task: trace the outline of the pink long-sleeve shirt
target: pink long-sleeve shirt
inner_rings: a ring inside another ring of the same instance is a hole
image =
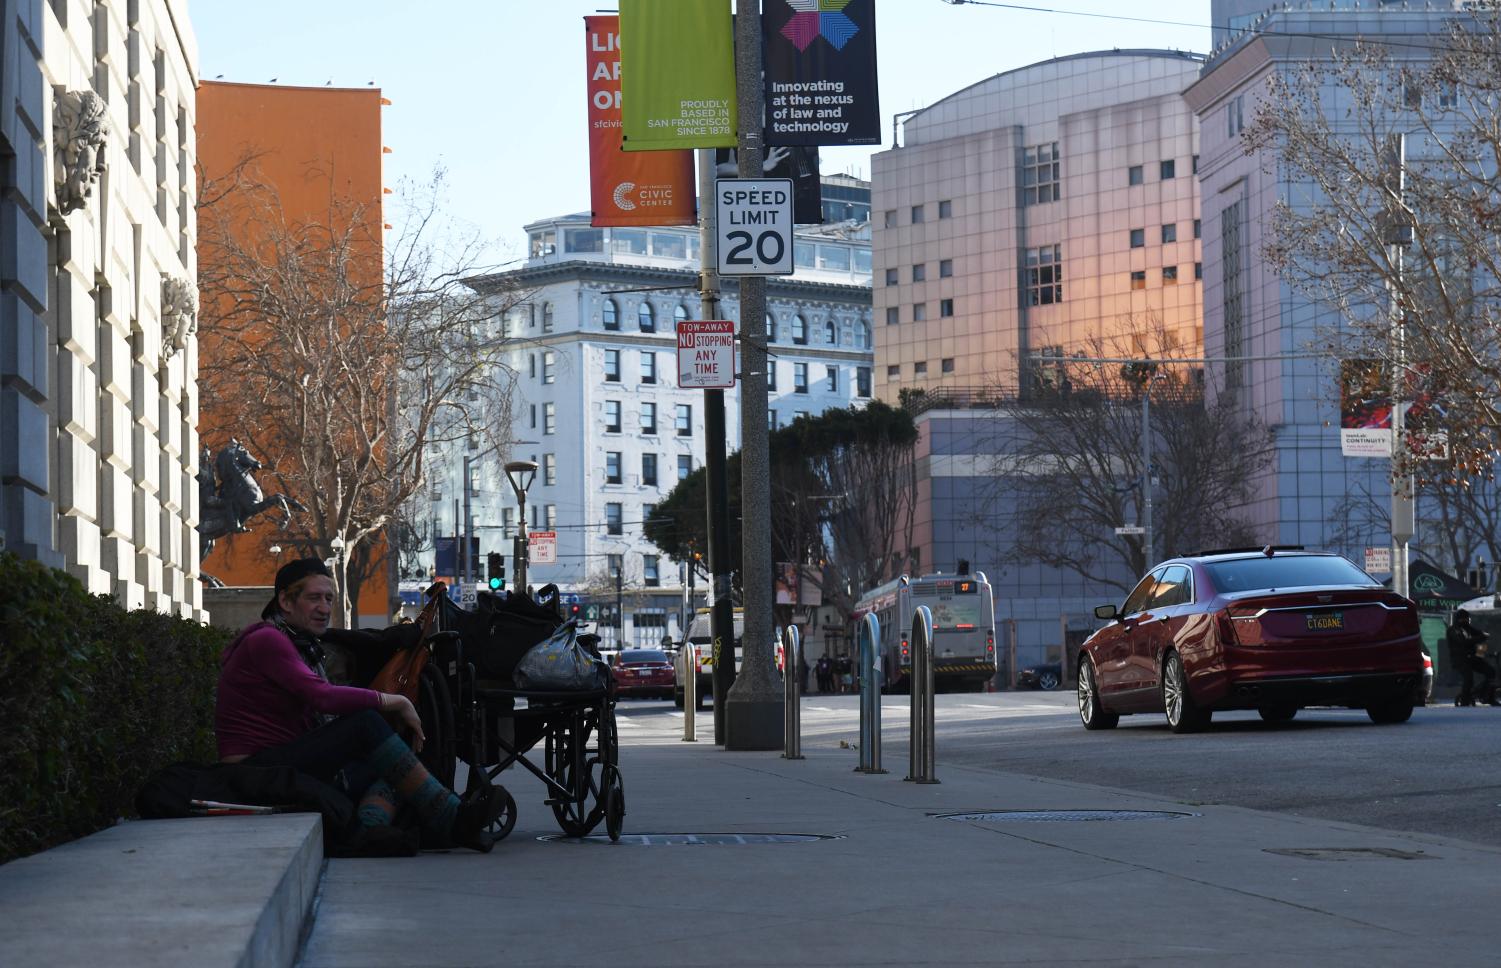
[[[380,707],[379,693],[372,690],[332,685],[312,670],[303,660],[289,637],[270,622],[249,625],[227,648],[223,656],[216,703],[216,734],[220,758],[243,756],[293,740],[317,724],[316,713],[339,715]]]

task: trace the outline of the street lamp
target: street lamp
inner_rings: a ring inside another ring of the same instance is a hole
[[[518,507],[519,534],[513,538],[513,552],[516,576],[516,587],[526,594],[527,586],[527,567],[528,561],[527,544],[526,495],[527,490],[534,481],[538,465],[534,460],[508,461],[504,466],[505,473],[517,497]]]

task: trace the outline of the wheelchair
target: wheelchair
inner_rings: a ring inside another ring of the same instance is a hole
[[[590,835],[602,821],[612,842],[620,839],[625,811],[623,781],[618,765],[618,740],[613,679],[597,690],[564,691],[517,688],[510,675],[523,654],[562,625],[556,587],[542,588],[540,603],[519,595],[503,597],[481,592],[474,609],[465,609],[449,597],[441,581],[426,590],[428,600],[418,621],[371,633],[332,630],[326,638],[345,653],[347,681],[367,683],[398,648],[426,648],[430,655],[419,676],[417,707],[427,741],[418,758],[439,781],[453,790],[459,759],[467,765],[467,788],[494,782],[504,770],[519,766],[538,778],[546,789],[545,801],[565,836],[579,838]],[[504,807],[490,832],[496,841],[505,838],[515,826],[518,811],[512,794],[496,783]],[[580,644],[597,655],[597,636],[580,635]],[[528,756],[540,743],[542,757]]]

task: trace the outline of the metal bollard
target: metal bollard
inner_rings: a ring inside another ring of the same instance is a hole
[[[932,613],[925,604],[914,611],[911,634],[912,658],[909,775],[904,779],[926,784],[938,784],[935,774],[935,687]]]
[[[791,760],[803,759],[800,749],[800,712],[801,688],[800,675],[802,649],[799,631],[795,625],[788,625],[783,632],[783,663],[785,719],[784,723],[785,743],[784,758]]]
[[[682,645],[683,665],[685,672],[685,680],[683,684],[684,700],[684,732],[682,742],[696,742],[695,716],[698,704],[697,695],[697,676],[698,672],[697,647],[689,641]]]
[[[867,614],[862,621],[860,629],[858,659],[860,682],[860,764],[854,772],[881,774],[888,772],[881,765],[880,679],[882,665],[879,653],[880,627],[878,619],[872,614]]]

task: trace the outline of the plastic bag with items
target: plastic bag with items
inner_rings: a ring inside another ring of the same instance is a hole
[[[570,621],[559,627],[552,635],[529,650],[516,665],[513,675],[514,684],[521,689],[584,691],[605,689],[609,681],[610,672],[605,662],[590,653],[578,642],[577,623]]]

